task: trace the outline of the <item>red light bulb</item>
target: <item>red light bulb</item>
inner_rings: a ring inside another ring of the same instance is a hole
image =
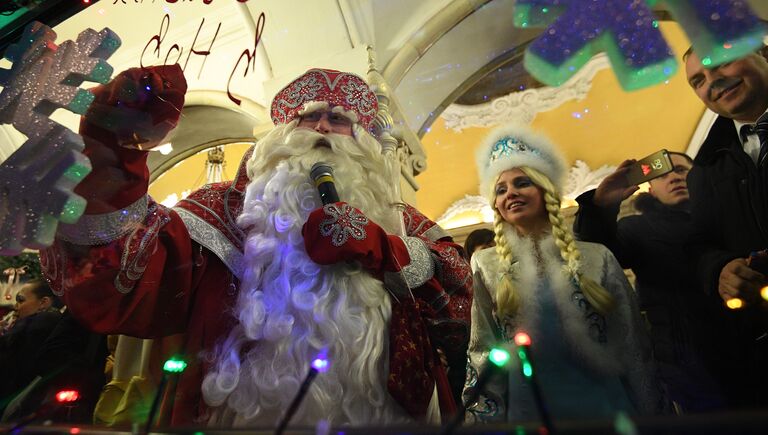
[[[531,339],[529,335],[527,333],[523,332],[518,332],[514,337],[514,341],[517,346],[530,346],[531,344]]]
[[[57,392],[55,397],[56,397],[57,402],[62,403],[71,403],[77,401],[79,398],[79,392],[75,390],[62,390]]]

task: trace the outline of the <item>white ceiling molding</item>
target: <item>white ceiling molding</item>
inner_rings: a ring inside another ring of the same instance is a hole
[[[465,195],[463,198],[451,204],[445,212],[441,216],[437,218],[436,222],[443,227],[450,227],[450,220],[464,213],[471,212],[481,213],[483,217],[483,222],[493,222],[493,211],[489,205],[487,200],[485,197],[478,195]]]
[[[350,48],[369,43],[374,40],[370,33],[371,31],[368,18],[371,14],[372,5],[369,3],[365,4],[361,2],[352,4],[349,0],[336,0],[337,5],[344,21],[350,42]]]
[[[419,51],[411,46],[413,58],[399,83],[393,87],[403,110],[405,120],[419,135],[423,135],[442,110],[456,99],[455,91],[491,62],[509,51],[526,44],[541,30],[537,29],[520,29],[513,26],[509,18],[513,15],[515,0],[493,0],[480,7],[443,32],[439,37],[418,40],[422,42],[433,41],[430,46],[419,45]],[[388,73],[395,67],[394,58],[387,66],[384,76],[388,81],[396,79],[396,75]],[[425,30],[434,36],[441,28],[432,29],[425,26]]]
[[[693,134],[686,150],[686,154],[694,158],[697,154],[710,129],[717,118],[717,114],[706,108]]]
[[[223,108],[248,115],[252,117],[256,120],[257,125],[264,124],[268,124],[270,128],[273,126],[270,109],[244,96],[237,96],[242,100],[241,105],[237,106],[232,104],[227,95],[226,92],[214,90],[191,90],[186,93],[184,106],[210,106]]]
[[[604,178],[616,170],[616,166],[604,165],[598,169],[593,171],[589,167],[584,161],[576,160],[574,164],[569,170],[563,191],[562,197],[565,199],[573,200],[583,193],[591,189],[595,189]],[[493,222],[493,212],[488,203],[487,199],[479,195],[465,195],[463,198],[451,204],[441,216],[437,218],[436,222],[442,226],[451,228],[450,220],[464,213],[471,212],[480,213],[483,217],[483,222]]]
[[[614,172],[617,167],[609,165],[604,165],[593,171],[583,160],[576,160],[574,164],[569,170],[563,190],[562,197],[568,199],[574,199],[588,190],[595,189],[604,178]]]
[[[389,60],[382,72],[383,77],[396,89],[406,74],[437,41],[466,18],[491,0],[455,0],[443,8],[425,22],[420,29],[413,31],[407,41],[401,45],[399,49]]]
[[[538,113],[555,109],[567,101],[584,99],[591,88],[594,76],[600,71],[609,67],[609,62],[606,55],[600,54],[591,59],[580,71],[560,87],[545,87],[516,92],[495,99],[490,102],[476,105],[466,105],[452,104],[441,114],[446,126],[458,132],[468,127],[489,127],[513,121],[529,124],[533,121]]]

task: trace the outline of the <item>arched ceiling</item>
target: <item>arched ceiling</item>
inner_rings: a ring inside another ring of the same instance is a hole
[[[272,95],[288,81],[310,67],[331,67],[365,74],[367,70],[367,46],[374,46],[378,66],[398,97],[405,122],[415,131],[424,131],[434,119],[435,110],[446,106],[447,97],[457,98],[456,88],[469,89],[465,82],[495,63],[513,64],[508,55],[519,51],[542,29],[519,29],[511,25],[515,0],[390,0],[386,1],[364,0],[251,0],[243,3],[233,0],[218,0],[206,4],[201,1],[184,0],[173,3],[161,0],[101,0],[55,27],[61,41],[75,38],[86,26],[98,29],[109,27],[121,37],[123,44],[109,61],[117,71],[136,66],[178,61],[184,68],[190,91],[228,93],[240,101],[239,105],[228,98],[218,100],[214,105],[245,112],[261,123],[269,124],[268,105]],[[768,2],[750,1],[763,17],[768,17]],[[663,8],[657,6],[660,16],[666,16]]]
[[[55,27],[60,40],[73,39],[87,26],[98,30],[108,26],[122,38],[123,46],[108,60],[116,71],[140,65],[180,62],[189,85],[187,107],[208,106],[223,110],[190,128],[211,128],[207,135],[179,131],[174,145],[176,158],[210,141],[212,136],[233,137],[248,133],[247,123],[252,123],[251,136],[258,137],[271,127],[268,104],[274,94],[290,80],[311,66],[346,70],[365,75],[368,69],[368,46],[374,47],[377,66],[395,96],[396,121],[403,123],[402,131],[426,134],[432,127],[448,131],[440,119],[442,111],[457,100],[466,105],[506,95],[510,89],[537,87],[519,66],[520,54],[541,29],[519,29],[511,26],[515,0],[297,0],[251,0],[244,3],[233,0],[216,0],[207,4],[201,1],[183,0],[173,3],[161,0],[101,0]],[[428,169],[416,181],[423,186],[418,201],[423,201],[435,182],[429,174],[446,174],[438,156],[445,148],[427,149]],[[19,143],[17,135],[7,134],[0,146],[0,156]],[[56,112],[55,119],[75,129],[77,118],[69,114]],[[752,7],[764,18],[768,18],[768,2],[751,0]],[[157,168],[164,168],[174,162],[168,157],[153,157]],[[609,72],[603,77],[595,76],[595,82],[614,84]],[[656,11],[662,19],[668,16],[661,3]],[[584,110],[570,102],[563,110]],[[548,112],[538,118],[537,123],[546,118],[558,119]],[[693,125],[679,135],[690,138]],[[701,107],[697,106],[693,118],[700,117]],[[592,133],[584,130],[581,137],[586,138]],[[434,206],[432,214],[438,213],[441,206]],[[615,98],[598,93],[603,100]],[[651,104],[648,110],[660,110]]]
[[[423,134],[442,109],[466,92],[488,72],[503,64],[514,70],[521,49],[542,29],[519,29],[511,25],[515,0],[390,0],[386,1],[364,0],[251,0],[243,3],[233,0],[201,1],[183,0],[173,3],[161,0],[102,0],[56,26],[60,41],[75,38],[86,26],[98,29],[109,27],[121,37],[123,44],[109,61],[118,71],[139,65],[179,62],[184,68],[190,91],[229,94],[232,98],[219,98],[211,104],[248,114],[264,127],[269,125],[268,105],[272,95],[288,81],[310,67],[331,67],[365,74],[368,64],[367,46],[374,46],[378,66],[397,97],[403,120],[412,130]],[[768,17],[768,2],[752,1],[751,5],[764,17]],[[492,83],[505,82],[507,77],[484,79]],[[665,17],[662,1],[657,13]]]
[[[472,205],[465,196],[478,195],[479,180],[475,167],[475,151],[492,128],[510,122],[530,122],[533,128],[551,138],[559,147],[571,165],[580,164],[572,173],[573,191],[566,188],[565,195],[568,199],[597,183],[603,166],[614,166],[629,158],[641,158],[663,148],[673,151],[685,152],[705,108],[691,90],[680,71],[663,84],[632,92],[623,91],[611,70],[596,63],[595,74],[571,85],[567,84],[558,89],[559,94],[551,94],[552,88],[527,89],[475,106],[449,106],[421,139],[431,167],[441,169],[425,171],[418,179],[424,188],[415,193],[420,209],[429,216],[438,219],[453,206]],[[663,22],[660,27],[675,52],[682,53],[688,46],[688,40],[675,22]],[[440,222],[448,227],[462,225],[467,219],[459,219],[454,222]],[[465,217],[474,223],[482,217],[474,213]],[[482,117],[471,110],[484,110]]]

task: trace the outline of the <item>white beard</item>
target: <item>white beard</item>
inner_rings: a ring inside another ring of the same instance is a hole
[[[318,374],[291,423],[299,425],[314,425],[321,419],[335,425],[403,422],[408,420],[405,412],[394,402],[387,390],[390,299],[382,283],[354,264],[318,265],[309,258],[305,250],[301,229],[311,211],[321,206],[319,196],[308,175],[313,163],[324,161],[333,167],[340,198],[360,209],[373,221],[392,232],[397,229],[399,215],[393,212],[394,195],[384,160],[374,139],[355,141],[352,137],[334,135],[329,139],[333,150],[314,146],[320,135],[308,129],[295,129],[295,122],[283,127],[278,127],[258,144],[247,167],[251,181],[247,187],[243,212],[237,221],[248,233],[245,250],[247,264],[234,312],[238,322],[216,353],[215,366],[205,377],[202,388],[207,404],[218,408],[211,423],[274,426],[284,414],[309,370],[311,361],[325,351],[330,363],[329,371]],[[357,137],[368,134],[357,129]]]

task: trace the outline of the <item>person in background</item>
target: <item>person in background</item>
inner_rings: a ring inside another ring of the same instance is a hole
[[[464,396],[476,393],[478,374],[486,363],[490,349],[500,343],[511,345],[516,332],[526,332],[531,338],[535,372],[552,419],[580,419],[613,418],[618,411],[636,415],[654,413],[663,409],[664,402],[655,381],[650,345],[640,317],[633,291],[616,259],[605,246],[575,240],[571,232],[565,225],[559,195],[567,166],[553,143],[522,126],[510,126],[492,132],[478,151],[478,170],[481,182],[480,190],[494,210],[495,249],[486,249],[473,256],[474,293],[469,351],[471,361]],[[519,370],[519,360],[512,358],[508,378],[492,378],[478,400],[468,409],[467,419],[471,421],[528,421],[538,419],[539,414],[531,390]]]
[[[726,357],[720,354],[720,344],[725,338],[726,325],[718,299],[704,294],[686,261],[690,256],[686,248],[691,226],[690,203],[686,180],[694,161],[684,153],[669,152],[673,171],[649,181],[649,192],[637,195],[633,206],[641,213],[617,220],[621,203],[637,191],[638,187],[628,183],[626,175],[636,160],[626,160],[595,189],[584,193],[577,198],[579,207],[574,224],[574,232],[580,240],[603,244],[609,248],[623,268],[631,268],[635,275],[640,307],[651,327],[651,337],[660,379],[664,384],[670,397],[683,412],[700,412],[725,408],[726,404],[721,385],[728,382],[730,376]]]
[[[42,343],[47,339],[58,323],[61,317],[58,300],[47,283],[43,280],[34,280],[26,283],[17,294],[14,309],[16,313],[17,319],[13,325],[4,335],[0,336],[0,373],[4,374],[0,379],[0,410],[4,409],[8,404],[18,394],[36,377],[36,366],[39,356],[38,351]]]
[[[60,313],[60,303],[57,297],[53,293],[50,287],[44,280],[37,279],[26,283],[19,292],[16,297],[16,302],[14,309],[19,320],[24,319],[39,313]]]
[[[495,246],[494,233],[491,229],[484,228],[473,230],[466,238],[464,245],[464,251],[468,260],[471,260],[473,254],[482,249]]]
[[[4,370],[12,370],[14,381],[3,386],[3,406],[9,405],[2,414],[4,421],[14,421],[40,411],[46,403],[53,401],[55,393],[61,390],[76,390],[80,399],[66,408],[50,408],[41,418],[54,421],[76,423],[91,423],[95,404],[105,380],[102,370],[106,357],[105,337],[89,331],[72,318],[69,312],[61,308],[58,300],[45,280],[35,280],[26,284],[18,294],[16,309],[19,319],[7,336],[0,337],[0,360]]]

